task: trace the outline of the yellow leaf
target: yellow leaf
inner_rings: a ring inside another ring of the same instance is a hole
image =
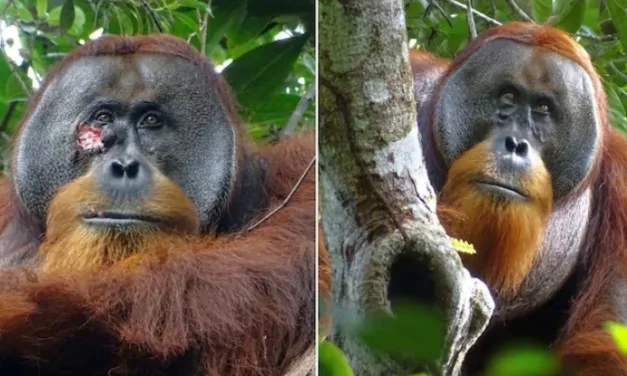
[[[458,252],[468,254],[476,254],[476,252],[473,245],[461,239],[453,238],[451,238],[451,244]]]
[[[614,322],[610,321],[605,323],[605,330],[611,334],[616,344],[619,349],[623,354],[627,354],[627,326]]]

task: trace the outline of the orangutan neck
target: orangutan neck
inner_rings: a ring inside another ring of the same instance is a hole
[[[243,159],[243,166],[241,166],[239,175],[233,187],[233,191],[228,205],[221,217],[218,223],[217,232],[219,233],[239,231],[267,207],[267,198],[265,186],[268,167],[266,166],[267,162],[260,157],[246,155]]]

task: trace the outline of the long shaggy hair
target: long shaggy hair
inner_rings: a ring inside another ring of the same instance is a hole
[[[258,156],[267,162],[263,187],[268,204],[238,232],[218,235],[194,233],[198,222],[191,214],[189,202],[164,181],[152,204],[154,210],[166,209],[182,223],[181,231],[130,239],[98,238],[94,232],[85,233],[73,219],[72,196],[90,194],[89,178],[71,183],[63,189],[50,207],[48,233],[44,235],[44,226],[25,214],[9,177],[0,182],[0,255],[16,262],[32,257],[46,235],[42,253],[44,268],[14,268],[0,272],[0,373],[15,375],[190,375],[281,376],[315,344],[315,267],[316,263],[315,240],[316,219],[315,196],[315,174],[311,170],[296,189],[297,182],[315,155],[315,136],[308,132],[271,146],[254,148],[242,140],[238,153]],[[184,58],[195,63],[222,102],[237,132],[242,133],[229,89],[205,58],[183,41],[166,35],[132,37],[108,36],[80,47],[52,70],[28,105],[26,118],[37,105],[42,92],[53,78],[73,61],[83,56],[114,55],[153,52]],[[295,192],[287,204],[252,230],[248,229],[282,203],[295,188]],[[231,195],[231,201],[249,192],[242,190]],[[129,253],[127,246],[140,248]]]

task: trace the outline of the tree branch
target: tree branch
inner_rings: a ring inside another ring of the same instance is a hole
[[[284,207],[285,207],[302,183],[314,165],[317,158],[314,156],[288,195],[283,201],[282,203],[261,219],[249,227],[246,231],[252,231]]]
[[[472,0],[467,0],[467,19],[469,30],[469,37],[471,41],[477,37],[477,31],[476,26],[474,21],[474,17],[472,12],[473,10],[472,4]]]
[[[437,0],[429,0],[429,6],[434,6],[437,8],[441,15],[446,21],[450,27],[453,27],[452,21],[447,13]],[[429,8],[425,9],[425,13],[426,15],[428,9]]]
[[[618,39],[617,35],[611,34],[613,35],[607,35],[599,36],[590,34],[582,33],[575,33],[574,36],[582,38],[587,39],[598,42],[610,42],[617,41]]]
[[[523,11],[521,7],[514,1],[516,0],[507,0],[507,1],[509,5],[512,9],[519,17],[525,21],[535,23],[533,19]]]
[[[374,375],[409,374],[426,371],[434,375],[457,376],[466,353],[486,326],[494,306],[486,285],[468,275],[435,213],[435,194],[429,182],[419,140],[412,80],[409,63],[403,0],[321,0],[319,23],[320,88],[319,159],[320,208],[325,242],[332,270],[333,311],[346,310],[333,321],[330,338],[346,353],[356,375]],[[399,362],[365,347],[342,318],[347,315],[358,323],[373,313],[394,313],[398,296],[389,289],[390,282],[398,277],[392,266],[403,257],[421,261],[417,271],[426,284],[435,286],[435,297],[428,298],[415,291],[405,297],[419,302],[424,298],[442,310],[447,326],[446,347],[437,361],[428,363],[417,361]]]
[[[471,9],[471,12],[476,16],[484,20],[493,25],[501,25],[502,23],[497,20],[490,17],[480,12],[475,9]],[[464,10],[468,10],[468,6],[464,4],[454,0],[445,0],[449,3],[459,8]]]
[[[293,133],[297,126],[300,120],[306,111],[311,101],[315,97],[316,89],[316,85],[314,81],[309,87],[306,92],[301,98],[295,109],[291,115],[285,128],[283,129],[281,137],[286,137]]]
[[[202,14],[202,19],[200,19],[200,37],[199,35],[201,49],[200,50],[201,54],[204,55],[206,54],[206,43],[207,33],[208,23],[208,19],[210,15],[210,11],[208,10],[203,16]],[[211,1],[212,0],[208,0],[208,4],[210,7]]]

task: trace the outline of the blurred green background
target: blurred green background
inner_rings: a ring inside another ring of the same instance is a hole
[[[162,31],[185,39],[207,55],[232,86],[240,105],[240,112],[252,137],[259,141],[270,142],[286,136],[303,127],[315,128],[315,0],[109,0],[0,0],[0,108],[0,174],[6,171],[11,142],[16,124],[21,117],[27,98],[38,86],[41,79],[52,66],[79,45],[104,33],[129,35],[155,33]]]
[[[476,28],[479,32],[499,23],[511,21],[524,21],[528,18],[537,23],[549,23],[568,32],[589,52],[595,68],[602,78],[609,102],[611,120],[613,125],[627,132],[627,0],[472,0],[472,6]],[[468,0],[414,0],[406,2],[406,17],[410,47],[420,47],[444,57],[450,58],[467,45],[469,38],[469,30],[466,6]]]

